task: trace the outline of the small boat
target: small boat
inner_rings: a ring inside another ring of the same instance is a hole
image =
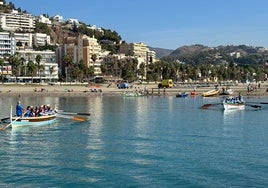
[[[36,117],[19,117],[21,118],[15,117],[11,117],[11,123],[12,129],[15,128],[27,126],[37,126],[48,125],[53,124],[56,120],[56,114],[49,114],[45,115]]]
[[[231,89],[226,89],[228,90],[224,90],[221,94],[222,95],[231,95],[235,92]]]
[[[197,92],[195,91],[191,91],[190,94],[192,96],[197,96]]]
[[[205,97],[210,97],[218,95],[220,92],[220,90],[218,89],[213,89],[215,90],[206,91],[208,92],[203,92],[202,96]]]
[[[125,97],[137,97],[144,96],[142,93],[136,92],[124,92],[123,95]]]
[[[188,93],[186,92],[180,93],[180,91],[177,95],[176,93],[176,97],[179,98],[183,98],[188,96]]]
[[[234,98],[229,97],[227,98],[223,101],[223,104],[224,110],[241,110],[245,109],[245,102],[242,100],[238,100],[240,99]]]

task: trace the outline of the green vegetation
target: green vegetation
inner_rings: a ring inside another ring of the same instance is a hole
[[[47,24],[39,22],[40,21],[36,20],[35,25],[36,29],[35,27],[35,32],[38,33],[44,33],[48,35],[50,35],[50,31],[51,32],[48,26],[47,25]]]

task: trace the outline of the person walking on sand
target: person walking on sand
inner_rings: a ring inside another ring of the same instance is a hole
[[[22,116],[24,108],[22,106],[20,102],[21,101],[18,101],[16,107],[16,113],[17,117],[18,117]]]

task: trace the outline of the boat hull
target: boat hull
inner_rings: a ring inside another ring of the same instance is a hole
[[[229,103],[223,102],[223,106],[225,110],[244,110],[245,108],[245,103]]]
[[[184,98],[188,96],[188,93],[183,93],[185,94],[177,94],[176,97],[179,98]]]
[[[220,90],[213,90],[205,92],[201,95],[204,97],[209,97],[218,95],[220,92]]]
[[[123,96],[126,97],[140,97],[145,95],[138,93],[137,93],[124,93]]]
[[[56,115],[54,114],[55,115],[51,115],[36,117],[29,117],[21,118],[15,121],[15,119],[18,117],[12,117],[12,122],[13,122],[11,126],[13,127],[11,128],[16,128],[28,126],[38,126],[47,125],[55,123],[56,119]]]

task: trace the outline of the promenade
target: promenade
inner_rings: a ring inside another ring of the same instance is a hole
[[[144,90],[147,87],[149,95],[175,95],[179,92],[191,92],[194,88],[191,86],[179,86],[172,88],[162,89],[158,89],[156,84],[133,84],[132,88],[126,89],[118,89],[115,84],[107,88],[108,84],[57,84],[53,85],[33,84],[0,84],[0,96],[17,95],[21,97],[26,96],[42,95],[51,96],[85,96],[108,95],[119,95],[126,91]],[[260,88],[256,87],[253,91],[248,92],[247,88],[247,84],[240,84],[233,86],[229,87],[234,91],[234,95],[238,95],[239,91],[243,96],[255,96],[257,97],[268,96],[267,87],[268,89],[268,83],[266,82],[261,84]],[[203,92],[208,91],[215,88],[211,86],[209,87],[197,87],[196,91],[200,97]],[[225,86],[219,86],[220,89]],[[95,90],[97,92],[91,92]]]

